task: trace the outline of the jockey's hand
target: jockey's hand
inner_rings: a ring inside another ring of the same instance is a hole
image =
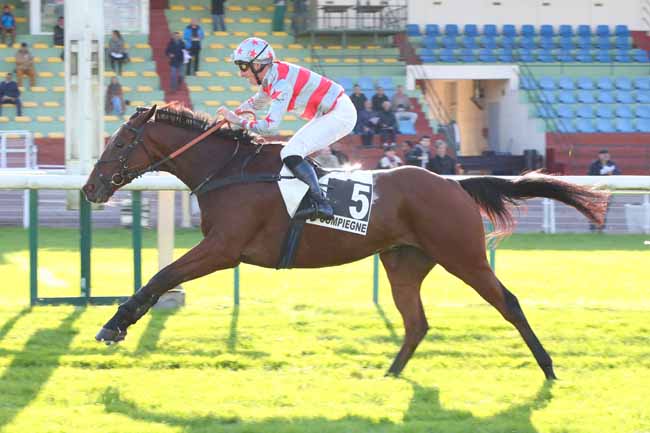
[[[233,125],[241,126],[242,122],[242,119],[237,115],[233,112],[225,107],[224,108],[223,106],[218,109],[217,114],[220,115],[227,121]]]

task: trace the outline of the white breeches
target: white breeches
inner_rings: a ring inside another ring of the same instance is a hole
[[[325,148],[350,133],[353,129],[356,123],[357,115],[356,109],[349,98],[346,94],[342,94],[338,99],[336,106],[329,113],[314,118],[297,131],[295,135],[291,138],[281,152],[281,158],[283,159],[289,156],[296,155],[303,157]]]

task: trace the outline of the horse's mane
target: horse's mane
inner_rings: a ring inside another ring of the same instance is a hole
[[[158,122],[182,128],[204,132],[212,126],[214,120],[210,114],[199,111],[194,111],[186,107],[180,101],[174,101],[157,108],[153,120],[154,122]],[[214,133],[219,136],[239,141],[243,144],[251,144],[254,136],[245,130],[232,130],[229,128],[222,128]],[[151,107],[137,107],[136,114],[148,111]]]

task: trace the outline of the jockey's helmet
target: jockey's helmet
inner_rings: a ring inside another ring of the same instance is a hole
[[[233,52],[232,59],[236,64],[245,63],[256,63],[263,64],[272,63],[276,58],[274,51],[270,44],[266,41],[260,38],[254,37],[244,39]]]

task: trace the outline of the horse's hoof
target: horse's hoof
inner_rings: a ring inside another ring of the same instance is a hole
[[[102,328],[98,333],[95,338],[97,342],[104,342],[107,346],[118,342],[124,340],[126,335],[126,331],[119,330],[115,330],[104,328]]]

